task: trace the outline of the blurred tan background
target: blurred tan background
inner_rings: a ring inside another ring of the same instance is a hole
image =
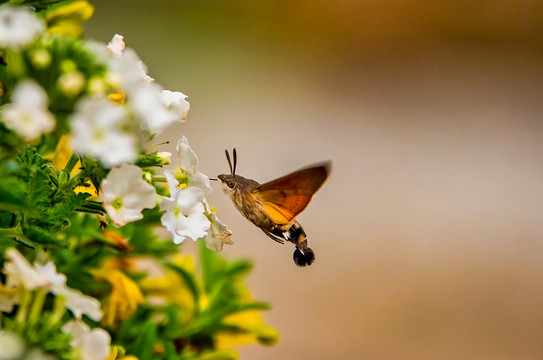
[[[127,45],[134,48],[148,66],[150,75],[167,88],[187,93],[191,106],[187,123],[173,127],[160,139],[174,142],[162,149],[173,151],[177,138],[185,134],[200,158],[201,171],[211,176],[227,172],[224,149],[238,147],[238,174],[264,182],[319,160],[332,159],[335,165],[331,177],[300,218],[318,259],[312,267],[299,270],[292,262],[293,247],[277,245],[240,215],[219,188],[208,198],[235,234],[235,245],[224,248],[228,257],[250,257],[256,264],[248,282],[256,298],[270,301],[274,309],[266,313],[266,321],[280,330],[282,338],[274,348],[256,346],[241,348],[241,359],[539,359],[543,354],[543,2],[528,0],[470,0],[452,1],[409,0],[361,1],[348,0],[182,1],[139,1],[95,0],[96,11],[86,35],[106,42],[116,33],[124,34]]]

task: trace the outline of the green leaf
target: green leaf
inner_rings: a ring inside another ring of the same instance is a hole
[[[137,356],[139,360],[152,360],[153,356],[153,350],[156,339],[157,333],[157,327],[155,323],[151,321],[147,321],[144,326],[140,334],[136,339],[133,345],[127,353]]]
[[[184,269],[183,268],[172,263],[167,263],[166,266],[175,271],[183,279],[191,293],[193,297],[194,303],[194,311],[195,313],[199,312],[199,302],[200,296],[196,280],[193,274]]]

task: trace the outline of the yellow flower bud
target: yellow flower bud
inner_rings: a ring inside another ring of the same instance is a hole
[[[45,49],[35,49],[37,50],[33,50],[30,54],[30,59],[32,63],[35,67],[39,69],[43,69],[48,67],[51,61],[51,56],[49,52]]]

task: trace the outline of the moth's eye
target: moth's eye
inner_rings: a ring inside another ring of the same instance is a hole
[[[229,181],[228,180],[227,185],[229,188],[234,188],[235,184],[234,181]]]

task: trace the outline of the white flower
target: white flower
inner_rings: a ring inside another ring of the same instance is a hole
[[[110,54],[109,68],[111,72],[118,74],[121,77],[122,81],[123,90],[128,93],[139,85],[152,83],[155,80],[147,74],[147,69],[145,65],[138,56],[134,50],[126,47],[118,57],[116,53],[111,57],[112,50],[108,50],[108,54]]]
[[[110,42],[108,43],[107,48],[108,53],[111,58],[120,58],[125,48],[124,38],[122,35],[116,34],[115,34]]]
[[[167,211],[161,218],[161,222],[166,229],[172,233],[174,244],[181,244],[187,237],[195,241],[206,236],[211,224],[204,213],[205,210],[202,202],[204,193],[200,188],[192,187],[188,187],[182,190],[178,188],[179,184],[174,175],[171,171],[165,171],[164,174],[168,183],[170,191],[170,198],[163,198],[159,209]]]
[[[25,345],[21,338],[16,334],[11,332],[5,331],[0,331],[0,360],[10,360],[21,359],[22,356],[25,350]]]
[[[108,175],[102,182],[102,197],[104,201],[104,206],[108,214],[116,226],[122,226],[129,222],[135,221],[143,218],[142,211],[145,208],[151,208],[155,207],[157,199],[155,188],[151,185],[143,180],[143,172],[139,167],[132,165],[123,165],[119,167],[112,169]]]
[[[110,355],[110,347],[111,339],[109,333],[103,329],[99,328],[95,328],[91,330],[89,326],[80,320],[77,320],[69,322],[62,327],[62,332],[72,335],[72,339],[70,345],[75,349],[79,350],[80,360],[103,360]]]
[[[135,86],[129,94],[130,104],[138,116],[146,126],[152,131],[156,133],[160,133],[167,127],[177,121],[178,117],[175,111],[168,110],[162,98],[160,85],[155,84]]]
[[[211,226],[205,239],[206,246],[210,249],[218,252],[222,251],[224,244],[233,244],[233,240],[231,238],[232,233],[225,224],[220,221],[217,217],[215,212],[211,212],[209,215],[211,219]]]
[[[211,188],[209,177],[202,173],[197,170],[198,160],[196,155],[189,145],[187,138],[183,135],[182,138],[178,141],[176,149],[177,149],[179,166],[186,174],[189,180],[189,185],[198,187],[202,189],[206,195],[214,191],[212,187]]]
[[[19,8],[4,7],[0,9],[0,48],[16,48],[23,47],[31,43],[38,38],[39,35],[45,31],[45,23],[38,17],[29,11],[28,8],[23,9]]]
[[[71,142],[73,149],[85,155],[99,158],[106,166],[111,167],[136,159],[135,138],[121,129],[123,123],[126,118],[126,114],[124,108],[113,104],[105,99],[93,99],[87,98],[77,103],[77,108],[72,120],[72,135]]]
[[[12,98],[12,103],[3,108],[1,119],[7,127],[15,131],[28,141],[35,139],[44,133],[52,131],[55,126],[55,120],[52,114],[48,110],[48,98],[46,93],[42,87],[32,80],[24,80],[15,87]]]
[[[54,263],[50,262],[43,265],[39,264],[31,265],[25,257],[14,248],[6,249],[5,253],[7,261],[4,267],[7,278],[7,286],[16,286],[21,284],[26,290],[33,290],[39,288],[44,288],[52,292],[57,296],[61,296],[65,298],[65,305],[78,318],[85,314],[95,321],[101,320],[102,314],[99,301],[76,290],[67,287],[66,282],[66,276],[57,272]]]
[[[6,250],[5,255],[7,260],[4,266],[4,271],[6,275],[6,285],[11,287],[21,284],[28,290],[33,290],[48,285],[47,277],[40,275],[36,270],[20,252],[13,248],[11,248]]]
[[[185,121],[190,107],[189,102],[185,100],[188,96],[180,92],[173,92],[169,90],[162,90],[161,93],[162,101],[166,108],[176,115],[177,121]]]

